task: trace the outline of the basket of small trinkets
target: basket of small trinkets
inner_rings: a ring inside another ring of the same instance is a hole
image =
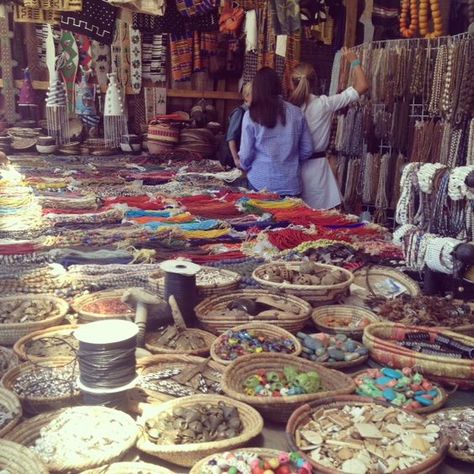
[[[356,386],[350,376],[295,356],[280,354],[245,355],[231,363],[225,370],[222,382],[222,388],[225,394],[234,399],[252,406],[261,412],[264,417],[277,422],[286,422],[295,409],[305,403],[321,398],[354,392]]]
[[[12,345],[23,336],[32,332],[59,324],[62,322],[69,308],[68,303],[64,300],[51,295],[30,295],[20,294],[0,298],[0,344],[8,345]]]
[[[330,265],[316,263],[312,261],[300,262],[277,262],[267,263],[260,266],[255,269],[252,276],[261,287],[281,292],[299,297],[315,306],[337,301],[348,294],[350,286],[354,278],[353,274],[346,269]]]
[[[121,411],[106,407],[98,406],[80,406],[62,409],[38,415],[24,421],[18,425],[7,435],[6,439],[20,444],[29,448],[46,466],[49,472],[77,472],[105,465],[121,459],[135,444],[138,434],[138,428],[134,420],[127,414]]]
[[[0,346],[0,380],[7,371],[19,364],[19,361],[18,357],[12,350],[2,346]]]
[[[96,468],[84,471],[80,474],[173,474],[173,472],[166,468],[149,463],[139,462],[117,462]]]
[[[259,413],[253,408],[243,403],[218,395],[197,395],[171,400],[160,405],[148,407],[139,421],[142,430],[137,442],[137,448],[146,453],[167,461],[181,466],[192,467],[200,460],[210,455],[243,446],[259,434],[263,428],[263,421]]]
[[[26,447],[14,442],[3,439],[0,439],[0,472],[10,474],[48,474],[48,471],[46,467],[39,457],[33,453]]]
[[[300,407],[291,415],[286,428],[287,441],[291,449],[297,451],[314,467],[317,472],[326,474],[380,472],[396,472],[402,474],[426,474],[436,472],[446,456],[449,441],[441,432],[440,427],[423,417],[388,404],[357,396],[338,396],[314,401]],[[386,442],[387,437],[391,443]]]
[[[25,412],[35,414],[77,404],[80,399],[80,392],[77,386],[77,380],[79,373],[79,368],[75,359],[62,357],[53,357],[34,362],[26,362],[11,369],[5,374],[2,380],[2,384],[17,395]]]
[[[0,387],[0,438],[7,434],[19,421],[22,415],[22,410],[20,401],[14,392],[4,388]]]

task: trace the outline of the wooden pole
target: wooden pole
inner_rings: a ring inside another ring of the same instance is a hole
[[[344,46],[351,47],[355,46],[356,40],[356,31],[358,19],[358,0],[345,0],[346,14],[345,29]]]

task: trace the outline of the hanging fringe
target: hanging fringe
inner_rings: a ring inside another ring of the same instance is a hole
[[[104,116],[104,133],[105,143],[108,148],[115,149],[120,147],[120,142],[123,135],[127,133],[126,121],[124,116]]]
[[[67,144],[70,142],[69,125],[68,113],[66,105],[57,105],[53,106],[46,106],[46,115],[47,123],[48,135],[54,138],[57,145]]]

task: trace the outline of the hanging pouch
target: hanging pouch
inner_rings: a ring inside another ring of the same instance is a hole
[[[245,12],[243,8],[236,2],[232,2],[229,0],[225,0],[224,7],[219,20],[219,28],[220,32],[225,33],[236,33],[240,28],[245,17]]]

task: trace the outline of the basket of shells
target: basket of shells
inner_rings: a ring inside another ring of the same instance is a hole
[[[19,364],[19,360],[16,354],[12,350],[2,346],[0,346],[0,380],[7,371]]]
[[[173,474],[173,472],[163,467],[148,463],[140,462],[117,462],[96,468],[83,471],[82,474]]]
[[[259,413],[254,409],[246,404],[217,395],[196,395],[172,400],[157,406],[148,407],[139,421],[142,430],[137,442],[137,448],[142,451],[164,460],[181,466],[192,467],[201,459],[213,454],[240,447],[258,435],[263,430],[263,421]]]
[[[14,442],[3,439],[0,439],[0,472],[10,474],[48,474],[48,471],[46,467],[39,457],[33,453],[26,447]]]
[[[363,335],[364,328],[371,323],[380,321],[380,318],[374,313],[368,309],[362,307],[349,305],[325,305],[314,309],[312,313],[312,318],[315,325],[318,329],[326,333],[335,334],[344,334],[349,337],[361,340]]]
[[[246,355],[231,363],[225,370],[222,382],[222,389],[227,396],[254,407],[267,419],[278,422],[286,422],[294,410],[301,405],[320,398],[352,393],[355,389],[354,381],[347,375],[295,356],[279,354]]]
[[[310,319],[311,305],[300,298],[285,294],[277,295],[269,291],[261,290],[240,290],[223,295],[206,298],[195,307],[196,316],[203,328],[215,334],[219,334],[240,324],[255,322],[270,324],[292,332],[300,331]]]
[[[339,396],[315,401],[300,407],[291,415],[286,428],[287,440],[291,449],[296,450],[320,473],[329,474],[345,473],[360,474],[375,472],[410,474],[426,474],[435,472],[445,458],[448,447],[448,439],[441,434],[439,426],[420,416],[381,402],[376,402],[370,399],[354,396]]]
[[[29,448],[34,454],[40,458],[50,472],[76,472],[98,467],[118,460],[129,450],[134,446],[138,435],[138,428],[134,420],[128,415],[121,411],[106,407],[98,406],[82,406],[62,409],[38,415],[22,422],[9,433],[6,438]]]
[[[61,325],[34,332],[20,338],[13,347],[14,351],[22,361],[35,361],[51,357],[74,357],[79,347],[77,339],[74,336],[74,332],[80,325]]]
[[[64,300],[51,295],[31,295],[19,294],[0,298],[0,344],[8,345],[12,345],[19,339],[25,335],[35,331],[53,326],[61,323],[69,309],[68,303]]]
[[[301,344],[297,338],[287,331],[277,326],[263,323],[249,323],[234,327],[218,337],[212,344],[210,352],[212,358],[220,364],[227,365],[238,358],[244,355],[270,353],[299,355],[302,349]]]
[[[35,414],[73,405],[80,401],[80,392],[77,386],[77,381],[79,370],[77,362],[73,358],[55,357],[35,362],[26,362],[11,369],[3,377],[2,384],[17,395],[25,412]]]
[[[7,434],[19,421],[22,415],[21,403],[15,393],[0,386],[0,438]]]
[[[337,301],[348,294],[350,286],[354,278],[352,273],[348,270],[331,265],[320,264],[312,261],[304,262],[274,262],[261,265],[254,270],[252,277],[261,287],[297,296],[314,305],[319,305]]]

